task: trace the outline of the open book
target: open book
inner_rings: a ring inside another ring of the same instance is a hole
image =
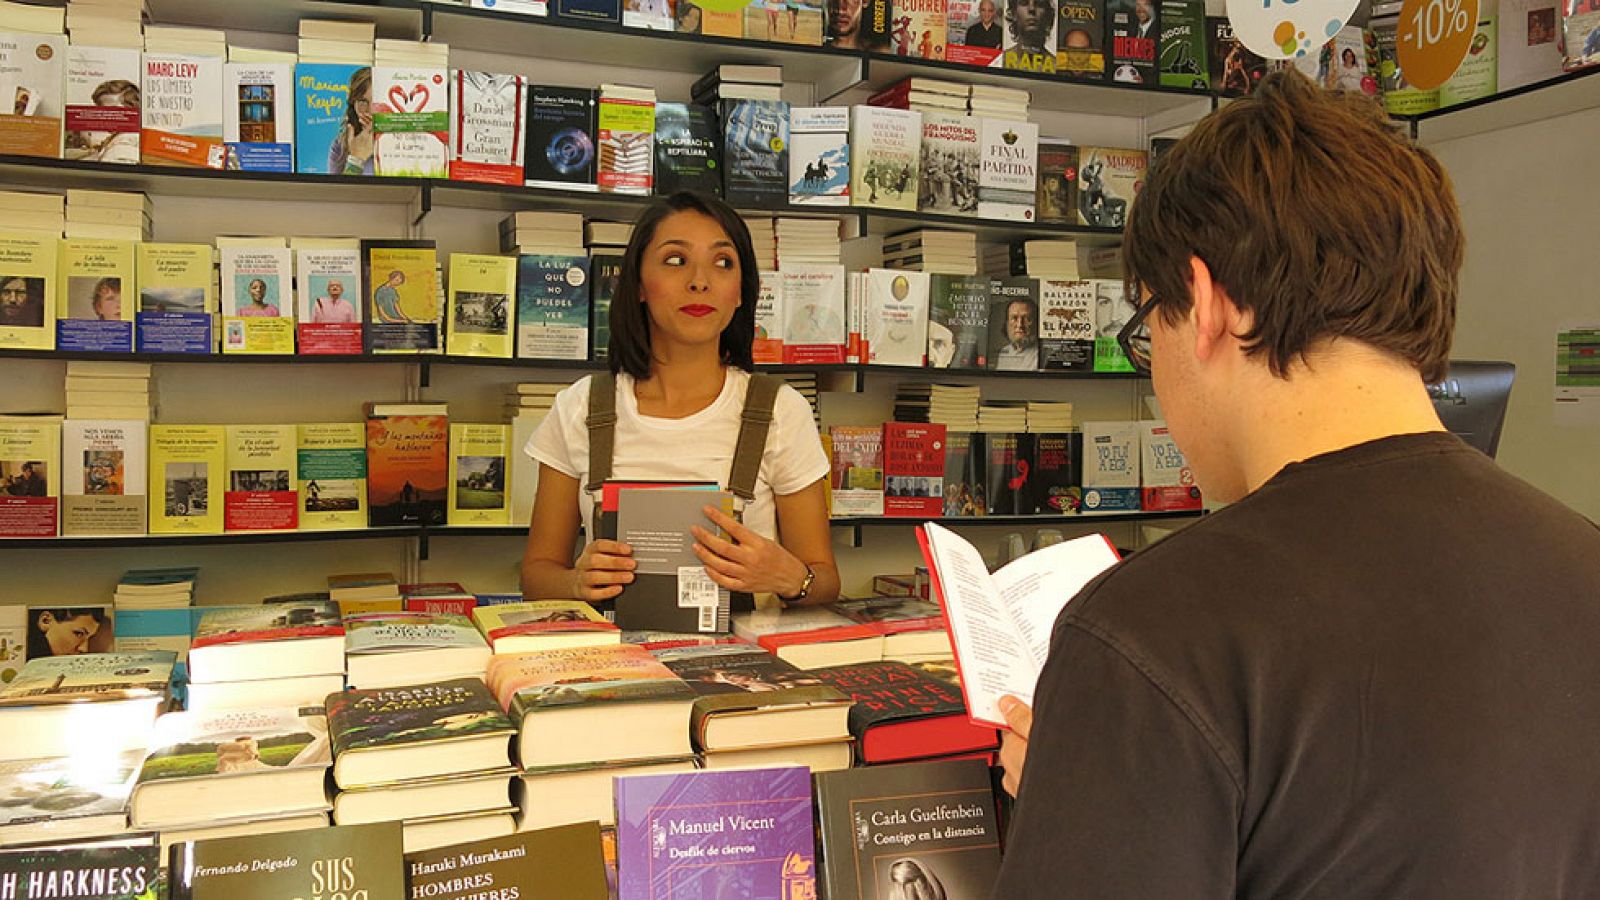
[[[966,539],[931,521],[917,529],[918,540],[930,571],[937,598],[944,608],[970,718],[975,723],[1004,729],[1005,725],[997,703],[1002,696],[1011,695],[1031,705],[1034,691],[1047,655],[1054,622],[1063,608],[1088,582],[1120,560],[1114,548],[1103,535],[1091,535],[1037,550],[990,574],[979,552]]]

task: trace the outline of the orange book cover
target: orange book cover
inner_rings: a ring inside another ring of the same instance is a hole
[[[447,416],[413,416],[398,415],[367,418],[367,464],[368,522],[371,527],[407,525],[442,525],[446,522],[449,430]]]

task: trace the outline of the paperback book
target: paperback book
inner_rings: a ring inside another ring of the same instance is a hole
[[[223,499],[226,459],[226,435],[224,426],[155,424],[150,426],[150,489],[162,493],[150,503],[149,531],[153,534],[219,534],[223,532]]]
[[[1202,0],[1160,0],[1159,84],[1163,86],[1204,90],[1208,88],[1208,68],[1206,52],[1205,6]],[[1356,29],[1359,55],[1351,58],[1359,61],[1361,75],[1365,75],[1365,50],[1359,46],[1360,29]],[[1360,79],[1358,75],[1355,88],[1360,91]]]
[[[793,264],[781,272],[779,308],[783,317],[782,334],[783,363],[790,364],[843,363],[847,335],[845,320],[846,294],[844,269],[842,265]]]
[[[215,326],[218,309],[213,276],[212,247],[202,244],[141,243],[135,245],[135,266],[138,301],[136,316],[136,350],[141,353],[189,353],[206,354],[215,352]]]
[[[878,365],[922,367],[926,356],[930,277],[926,272],[888,269],[869,269],[866,276],[865,329],[865,362]]]
[[[974,216],[978,214],[980,171],[980,119],[976,117],[929,112],[923,115],[922,132],[919,211],[947,215]]]
[[[141,104],[141,50],[136,49],[74,45],[67,47],[65,69],[65,120],[64,157],[71,160],[82,160],[106,164],[136,164],[140,162]]]
[[[1039,174],[1036,201],[1036,218],[1042,224],[1078,224],[1078,147],[1064,142],[1041,139],[1038,160]]]
[[[1027,515],[1062,515],[1080,512],[1082,508],[1083,436],[1080,432],[1047,432],[1031,435],[1031,465],[1022,506]]]
[[[692,190],[714,195],[721,194],[722,178],[719,168],[722,157],[718,143],[718,128],[715,113],[709,108],[701,105],[680,103],[657,103],[655,111],[655,144],[654,189],[657,194],[670,195],[681,190]]]
[[[1087,146],[1079,148],[1079,177],[1078,200],[1081,225],[1119,229],[1125,226],[1128,212],[1138,190],[1143,187],[1148,161],[1146,151],[1129,149]]]
[[[1002,13],[1003,5],[990,0],[986,3],[981,0],[948,0],[946,7],[947,35],[946,60],[952,63],[980,67],[999,66],[1004,28]]]
[[[241,897],[330,897],[336,893],[348,898],[398,898],[408,896],[402,852],[402,827],[399,821],[182,842],[172,846],[168,867],[172,900],[236,900]]]
[[[473,843],[405,854],[411,896],[451,900],[487,900],[486,894],[510,900],[520,897],[558,897],[564,900],[608,900],[607,871],[603,856],[600,824],[592,821],[541,829]]]
[[[990,279],[986,276],[964,276],[933,274],[930,278],[930,301],[927,349],[927,365],[931,368],[983,368],[987,360],[989,300]]]
[[[832,512],[835,517],[866,516],[882,516],[884,511],[882,427],[833,425],[829,427],[832,468],[831,480]]]
[[[449,177],[454,180],[521,186],[524,180],[527,104],[527,84],[523,76],[468,70],[452,70],[451,76],[451,153]]]
[[[509,426],[501,424],[452,423],[450,427],[450,461],[447,524],[454,526],[509,524],[506,484]]]
[[[135,243],[131,241],[68,238],[61,241],[58,253],[57,350],[130,353],[134,348]]]
[[[1234,97],[1249,95],[1268,71],[1267,61],[1248,49],[1237,37],[1232,24],[1225,16],[1207,17],[1207,43],[1210,89],[1221,96]],[[1391,84],[1386,82],[1385,97]]]
[[[1084,458],[1083,477],[1083,509],[1093,511],[1111,510],[1132,511],[1141,509],[1140,450],[1140,425],[1136,422],[1086,422],[1081,425]]]
[[[650,194],[653,186],[652,174],[654,154],[653,143],[655,128],[655,102],[606,96],[602,93],[596,106],[596,143],[598,151],[597,184],[601,192],[633,194]]]
[[[1111,50],[1108,62],[1112,81],[1149,87],[1158,85],[1158,45],[1161,32],[1160,10],[1155,0],[1107,0],[1107,19]]]
[[[945,493],[941,515],[946,517],[987,515],[987,509],[983,465],[985,457],[984,434],[947,430],[945,450],[945,467],[943,475]]]
[[[144,421],[82,420],[67,419],[62,425],[62,446],[61,534],[69,536],[145,534],[147,520],[147,443],[148,427]]]
[[[340,175],[374,175],[373,126],[371,114],[352,104],[353,100],[369,105],[372,98],[372,67],[350,64],[301,62],[295,67],[295,171],[302,173]]]
[[[375,353],[415,353],[438,352],[442,345],[443,295],[438,283],[438,266],[435,242],[431,240],[361,240],[362,290],[367,311],[364,338],[366,350]]]
[[[524,182],[529,186],[590,191],[597,191],[597,92],[591,89],[533,85],[528,88],[528,132]]]
[[[497,358],[512,358],[511,322],[517,277],[518,260],[506,256],[453,253],[450,257],[446,352],[451,355]]]
[[[224,140],[223,87],[223,61],[221,57],[146,52],[143,59],[141,157],[143,162],[220,169],[224,167],[227,155]]]
[[[984,457],[982,468],[985,480],[984,490],[987,500],[986,515],[1020,515],[1028,512],[1027,498],[1032,489],[1030,485],[1032,435],[1013,433],[988,433],[983,436]]]
[[[0,31],[0,82],[9,88],[8,101],[0,110],[0,154],[58,158],[62,157],[64,105],[63,100],[64,66],[67,43],[65,34]]]
[[[981,218],[1014,221],[1034,221],[1038,175],[1038,126],[1032,123],[983,118],[981,130],[981,152],[978,179],[977,213]]]
[[[290,63],[229,63],[224,64],[224,93],[223,97],[224,135],[227,151],[226,168],[248,171],[294,172],[294,65]]]
[[[1045,279],[1039,281],[1039,368],[1046,370],[1093,372],[1095,337],[1094,313],[1095,287],[1091,281],[1061,281]]]
[[[246,247],[226,246],[221,249],[221,274],[223,321],[223,349],[225,353],[258,354],[292,354],[294,350],[294,324],[292,300],[292,257],[287,247]]]
[[[366,428],[368,527],[399,525],[441,525],[445,523],[448,495],[448,421],[445,415],[392,415],[367,417]]]
[[[516,356],[520,358],[581,360],[587,358],[589,345],[589,258],[584,256],[524,255],[517,260]]]
[[[1199,510],[1202,505],[1200,492],[1191,469],[1164,421],[1144,421],[1139,423],[1141,459],[1140,476],[1142,490],[1141,508],[1145,510]]]
[[[623,253],[604,253],[595,251],[590,254],[592,283],[591,295],[590,360],[605,361],[609,355],[610,333],[610,308],[620,280],[623,261]]]
[[[728,590],[711,579],[693,548],[697,543],[690,526],[708,523],[701,510],[708,505],[732,514],[734,496],[726,491],[704,489],[640,488],[618,490],[615,539],[634,548],[634,578],[615,599],[617,627],[633,630],[662,630],[694,633],[727,632],[731,598]]]
[[[54,349],[56,333],[56,308],[58,240],[49,236],[38,237],[15,233],[0,235],[0,258],[8,272],[0,279],[0,349]]]
[[[296,465],[297,440],[296,425],[228,425],[227,430],[227,485],[224,495],[224,527],[226,531],[253,531],[296,530],[298,507]]]
[[[585,22],[617,24],[621,23],[621,0],[554,0],[555,17]]]
[[[296,473],[298,480],[298,528],[308,530],[353,529],[367,527],[365,431],[360,423],[305,423],[297,426]]]
[[[1057,23],[1049,5],[1031,5],[1006,3],[1005,8],[1005,29],[1002,68],[1038,73],[1055,74],[1057,67]]]
[[[450,94],[446,70],[421,67],[374,66],[372,70],[373,91],[371,102],[376,175],[393,177],[448,178],[450,159]]]
[[[946,60],[947,24],[946,0],[892,0],[891,48],[894,55],[941,61]]]
[[[884,515],[891,516],[936,517],[942,513],[943,482],[946,428],[941,424],[886,422],[884,426]]]
[[[921,139],[921,116],[918,112],[880,107],[856,106],[852,108],[851,137],[852,158],[850,192],[852,205],[915,211],[919,194],[919,159]]]
[[[784,333],[783,288],[784,274],[776,271],[762,271],[760,275],[755,312],[755,333],[752,343],[752,359],[757,364],[779,364],[783,363]]]
[[[306,246],[295,251],[297,299],[296,333],[298,353],[309,355],[335,354],[352,355],[362,353],[362,312],[359,298],[361,287],[361,255],[357,246],[341,247]]]
[[[1057,73],[1068,78],[1099,81],[1104,79],[1106,67],[1105,41],[1106,37],[1105,18],[1105,0],[1062,0],[1058,13],[1058,34]]]
[[[789,104],[783,101],[727,100],[722,105],[724,198],[737,208],[775,208],[787,205],[790,167],[789,128]]]
[[[849,205],[849,134],[850,112],[849,107],[790,107],[789,181],[788,200],[791,205],[843,206]]]

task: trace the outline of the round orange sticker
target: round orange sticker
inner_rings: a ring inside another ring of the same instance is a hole
[[[1453,75],[1467,54],[1473,39],[1479,12],[1479,0],[1405,0],[1401,10],[1396,35],[1396,54],[1405,79],[1414,89],[1429,90],[1438,87]]]

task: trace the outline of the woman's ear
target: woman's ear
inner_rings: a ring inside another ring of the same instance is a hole
[[[50,611],[42,611],[39,615],[36,621],[36,626],[39,631],[46,632],[58,622]]]

